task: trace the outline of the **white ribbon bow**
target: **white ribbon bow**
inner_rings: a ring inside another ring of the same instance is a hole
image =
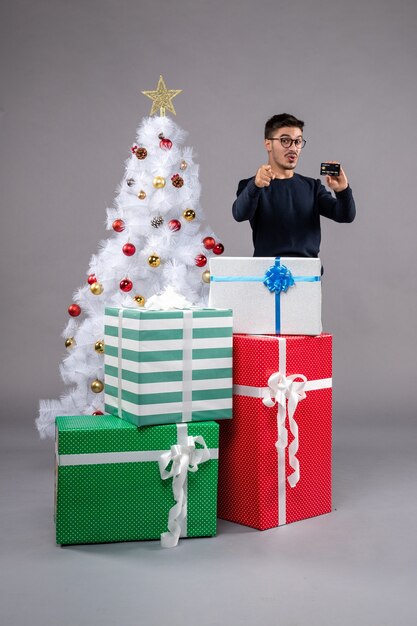
[[[202,463],[210,459],[210,453],[202,436],[191,437],[187,435],[186,445],[174,444],[170,450],[161,455],[158,462],[160,471],[161,479],[173,478],[173,493],[176,504],[170,509],[168,519],[168,532],[161,533],[161,546],[165,548],[175,547],[178,543],[181,532],[181,522],[187,517],[187,499],[184,487],[188,472],[196,472],[200,463]],[[201,444],[203,448],[196,448],[197,443]],[[169,471],[167,468],[171,463]]]
[[[285,450],[288,445],[288,432],[285,425],[287,410],[287,399],[288,401],[288,413],[290,430],[294,438],[289,447],[289,462],[294,471],[288,477],[288,481],[291,487],[294,487],[298,482],[300,478],[300,466],[296,455],[299,445],[298,426],[294,418],[294,415],[299,401],[306,398],[306,394],[304,390],[307,379],[304,375],[298,374],[287,376],[279,372],[276,372],[268,378],[268,388],[269,396],[263,398],[263,404],[268,407],[273,407],[277,402],[278,406],[277,420],[278,428],[278,439],[275,445],[278,450]],[[301,378],[301,382],[296,380]]]

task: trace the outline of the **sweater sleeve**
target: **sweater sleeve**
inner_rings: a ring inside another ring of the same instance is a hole
[[[335,199],[332,195],[323,185],[318,179],[319,186],[318,191],[318,200],[319,214],[340,223],[353,221],[356,214],[356,209],[351,188],[348,186],[345,190],[335,193]]]
[[[234,219],[239,222],[252,219],[256,211],[261,190],[255,185],[254,178],[240,181],[237,192],[237,197],[234,203],[233,202],[232,212]]]

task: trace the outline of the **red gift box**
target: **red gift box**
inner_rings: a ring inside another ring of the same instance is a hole
[[[266,335],[260,336],[236,334],[234,338],[233,351],[234,366],[233,371],[234,394],[233,399],[233,420],[220,423],[220,440],[218,517],[262,530],[330,512],[331,507],[332,336],[328,334],[313,336],[284,336]]]

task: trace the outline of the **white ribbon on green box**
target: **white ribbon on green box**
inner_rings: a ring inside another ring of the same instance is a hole
[[[286,375],[286,338],[277,336],[279,347],[279,361],[278,370],[269,377],[267,387],[256,387],[240,385],[234,385],[233,390],[234,394],[262,399],[263,404],[268,407],[278,404],[277,419],[278,438],[275,445],[277,450],[278,460],[278,485],[279,525],[286,524],[286,480],[292,488],[296,486],[300,478],[300,464],[296,455],[299,447],[299,434],[298,425],[294,418],[299,401],[305,399],[308,391],[330,388],[332,387],[332,378],[309,380],[302,374]],[[294,471],[286,478],[286,450],[288,448],[289,463]],[[293,436],[293,440],[288,447],[288,432],[286,425],[287,411],[288,412],[289,430]]]
[[[56,458],[57,466],[69,466],[92,465],[145,462],[158,462],[160,471],[161,479],[173,478],[172,488],[175,504],[169,511],[167,526],[169,531],[161,534],[161,546],[166,548],[175,547],[178,543],[179,537],[187,537],[187,480],[188,472],[196,472],[200,464],[212,459],[218,459],[218,448],[207,448],[204,438],[200,436],[189,437],[187,424],[177,424],[177,443],[171,446],[170,450],[136,451],[103,452],[95,453],[58,454],[56,447]],[[201,447],[195,447],[198,443]]]
[[[188,471],[196,473],[200,464],[210,459],[211,455],[202,436],[188,437],[186,424],[177,424],[178,443],[172,446],[170,451],[163,453],[159,459],[160,474],[162,479],[173,478],[173,493],[176,504],[170,510],[168,520],[168,531],[161,535],[161,545],[165,548],[176,547],[180,536],[186,536],[187,500],[187,479]],[[203,448],[196,448],[196,444],[200,444]]]

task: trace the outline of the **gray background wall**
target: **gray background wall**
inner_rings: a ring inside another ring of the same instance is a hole
[[[264,120],[276,112],[289,111],[305,120],[307,144],[298,172],[317,177],[321,160],[338,159],[343,163],[354,191],[359,215],[352,226],[323,221],[322,259],[325,265],[324,298],[324,327],[335,334],[335,420],[363,422],[414,417],[416,404],[414,392],[416,333],[415,229],[416,129],[415,123],[417,6],[413,0],[279,0],[242,1],[156,0],[147,3],[130,0],[17,0],[2,4],[0,45],[1,229],[1,385],[3,418],[31,428],[39,397],[57,397],[64,388],[57,369],[64,352],[61,334],[73,292],[84,281],[89,259],[104,236],[105,207],[111,205],[136,128],[151,104],[139,91],[154,88],[161,72],[169,87],[185,90],[175,100],[178,123],[189,132],[188,144],[194,146],[201,167],[202,203],[210,224],[220,236],[229,255],[252,255],[249,224],[235,224],[230,211],[239,178],[250,176],[265,159],[262,138]]]
[[[414,625],[417,547],[415,536],[416,499],[415,415],[416,286],[415,271],[416,88],[417,6],[414,0],[239,0],[151,0],[11,0],[2,2],[0,17],[0,191],[1,350],[0,519],[0,604],[4,623],[11,626],[91,626],[184,624],[195,616],[201,626],[252,625],[367,626]],[[264,120],[276,112],[289,111],[305,119],[307,144],[298,171],[317,177],[321,160],[340,159],[348,173],[359,211],[354,224],[340,225],[323,220],[324,326],[335,335],[334,509],[332,514],[262,532],[219,520],[217,538],[184,540],[175,551],[162,551],[156,541],[57,548],[54,543],[53,502],[53,444],[39,439],[33,425],[39,398],[56,398],[64,388],[57,370],[65,351],[61,337],[73,291],[83,283],[90,256],[104,236],[105,207],[111,205],[137,125],[150,111],[150,101],[139,92],[154,88],[161,72],[170,87],[185,90],[175,101],[178,123],[187,130],[201,166],[202,202],[209,222],[232,255],[252,255],[249,225],[233,223],[230,210],[239,178],[250,176],[265,159],[262,139]]]

